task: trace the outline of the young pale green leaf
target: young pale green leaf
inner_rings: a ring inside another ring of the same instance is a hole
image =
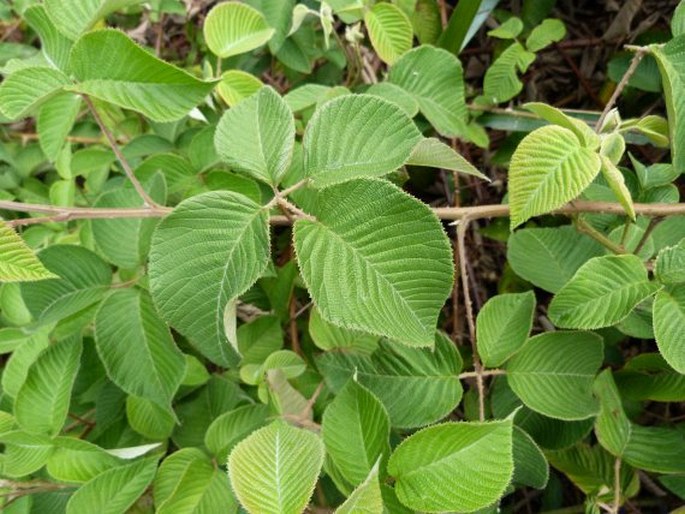
[[[407,52],[391,67],[388,77],[389,81],[403,88],[414,96],[422,113],[441,135],[448,137],[462,136],[466,131],[467,110],[464,95],[463,69],[459,60],[448,51],[430,46],[422,45]]]
[[[426,428],[405,439],[395,450],[388,463],[388,473],[395,478],[395,490],[401,502],[412,509],[424,512],[443,512],[448,511],[471,512],[491,505],[502,496],[512,477],[514,468],[512,452],[513,440],[511,419],[482,423],[447,423]]]
[[[324,85],[313,83],[308,83],[290,90],[284,97],[284,100],[290,109],[295,113],[314,106],[321,101],[332,88]]]
[[[50,476],[59,481],[77,483],[83,483],[108,470],[123,463],[120,459],[108,453],[101,448],[87,441],[70,437],[59,436],[53,439],[54,448],[46,464],[46,470]]]
[[[164,407],[168,407],[183,378],[186,363],[182,353],[175,345],[168,327],[159,317],[154,308],[149,294],[145,291],[137,289],[120,289],[107,297],[100,306],[95,318],[95,338],[97,351],[110,379],[123,390],[129,394],[145,398]]]
[[[417,143],[407,161],[407,165],[424,166],[438,168],[459,172],[475,176],[490,181],[490,179],[482,173],[451,147],[442,142],[436,138],[423,138]]]
[[[346,95],[327,102],[317,110],[308,125],[303,139],[305,172],[318,187],[338,183],[358,177],[386,175],[402,166],[407,160],[421,136],[416,126],[399,106],[375,96],[364,95]]]
[[[685,35],[679,35],[664,45],[651,45],[650,49],[658,64],[661,74],[668,115],[669,130],[671,141],[671,156],[673,165],[679,174],[685,172],[685,123],[685,97],[681,93],[685,88]]]
[[[72,390],[80,364],[82,345],[80,337],[74,337],[54,344],[41,353],[29,369],[24,383],[17,394],[14,407],[14,414],[19,425],[28,432],[39,433],[54,436],[60,432],[68,414]]]
[[[358,486],[341,506],[336,509],[335,514],[382,514],[385,512],[379,479],[379,463],[378,460],[369,473],[365,481]]]
[[[237,364],[237,356],[228,343],[224,328],[224,312],[228,304],[246,291],[262,274],[266,268],[270,253],[268,214],[260,205],[237,193],[218,191],[198,195],[182,202],[174,211],[158,225],[153,237],[149,266],[151,294],[160,314],[175,328],[189,339],[206,357],[221,365]]]
[[[352,330],[342,328],[327,322],[322,318],[318,310],[314,306],[310,313],[308,329],[313,342],[319,348],[326,351],[334,349],[347,349],[371,353],[378,347],[379,337]]]
[[[380,401],[367,389],[351,378],[346,385],[329,405],[324,413],[322,423],[322,436],[328,455],[343,478],[354,487],[361,484],[373,470],[374,464],[380,460],[385,461],[390,452],[389,440],[390,430],[390,422],[387,412]]]
[[[79,488],[70,498],[66,508],[66,514],[81,514],[87,512],[96,512],[104,514],[117,514],[126,512],[143,493],[152,481],[157,468],[157,457],[151,457],[146,459],[137,461],[127,465],[115,467],[100,474]]]
[[[43,104],[38,112],[36,120],[40,146],[48,159],[55,161],[64,146],[66,138],[72,129],[80,109],[81,105],[81,99],[79,96],[64,92],[55,96]]]
[[[221,159],[235,169],[249,174],[274,186],[278,184],[289,167],[292,158],[295,139],[295,126],[293,114],[279,94],[270,87],[265,87],[224,114],[217,126],[214,142],[217,152]]]
[[[549,306],[549,316],[552,322],[563,328],[597,329],[614,325],[622,320],[641,302],[652,295],[660,288],[659,284],[649,281],[646,268],[638,257],[633,255],[608,255],[591,259],[578,269],[577,273],[555,296]]]
[[[511,235],[508,242],[507,257],[511,266],[516,274],[529,281],[534,285],[550,292],[556,293],[572,278],[578,269],[590,258],[605,255],[605,249],[597,242],[585,235],[580,233],[572,226],[563,226],[554,228],[528,228],[520,230]]]
[[[23,12],[23,16],[32,29],[39,35],[41,43],[41,51],[48,62],[58,69],[64,72],[68,72],[69,56],[73,43],[69,38],[59,31],[48,14],[45,6],[41,4],[37,4],[29,7]],[[54,3],[56,2],[46,2],[46,4]]]
[[[2,472],[3,476],[15,478],[23,477],[35,472],[44,466],[53,451],[53,443],[51,438],[46,435],[38,434],[33,434],[17,430],[4,433],[0,435],[0,443],[4,445],[3,460],[3,467]]]
[[[563,22],[558,19],[545,19],[542,23],[534,28],[531,32],[526,41],[526,46],[529,51],[533,52],[537,52],[553,43],[563,40],[566,35],[566,28]]]
[[[61,72],[55,69],[44,67],[27,67],[11,74],[0,84],[0,111],[11,120],[18,120],[33,114],[38,107],[61,92],[71,81]]]
[[[485,74],[483,88],[483,95],[487,101],[494,103],[501,103],[511,99],[520,93],[523,88],[523,84],[518,77],[517,71],[524,74],[535,59],[535,54],[528,51],[518,42],[514,42],[502,53],[488,69]]]
[[[681,374],[685,374],[685,287],[680,286],[671,286],[657,293],[653,308],[654,331],[660,352],[669,365]]]
[[[673,14],[671,22],[671,27],[672,33],[674,37],[685,35],[685,3],[681,0],[677,6]]]
[[[599,155],[582,145],[574,133],[565,128],[557,126],[544,126],[530,133],[518,146],[512,157],[510,171],[510,188],[511,228],[514,229],[532,217],[547,213],[562,206],[577,197],[594,179],[600,170],[601,162]]]
[[[631,422],[625,414],[620,396],[610,370],[606,370],[597,377],[594,386],[594,393],[599,399],[601,408],[595,422],[595,433],[601,445],[611,453],[638,469],[655,472],[670,473],[685,473],[685,437],[680,429],[675,428],[649,427],[637,425]]]
[[[561,110],[547,104],[538,102],[530,102],[523,105],[524,108],[534,113],[550,123],[563,127],[573,132],[585,147],[594,150],[600,147],[600,138],[588,124],[583,121],[568,115]]]
[[[514,472],[512,483],[519,484],[539,489],[544,489],[548,483],[549,477],[549,465],[544,453],[530,435],[519,427],[514,425],[513,436],[513,448]]]
[[[220,462],[225,462],[233,447],[252,432],[265,425],[269,414],[269,408],[261,403],[252,405],[245,405],[225,413],[215,419],[208,428],[205,435],[205,445]]]
[[[46,269],[33,252],[24,241],[13,229],[0,219],[0,281],[7,282],[35,281],[53,278],[59,278],[55,274]]]
[[[623,175],[610,158],[603,155],[601,156],[602,164],[601,171],[604,178],[630,218],[635,220],[636,216],[632,197],[630,191],[625,183],[625,179]]]
[[[313,492],[324,458],[323,446],[318,436],[311,432],[290,426],[281,421],[277,421],[255,432],[236,446],[229,457],[228,464],[229,477],[235,493],[244,508],[251,514],[297,514],[304,510]]]
[[[228,482],[222,472],[213,465],[211,460],[201,450],[194,448],[185,448],[174,453],[164,460],[154,480],[153,489],[157,514],[192,514],[222,512],[234,512],[237,508],[237,503],[232,494]]]
[[[97,255],[83,247],[71,245],[53,245],[39,252],[38,256],[44,266],[52,273],[60,278],[21,284],[22,296],[34,318],[45,323],[58,321],[82,310],[101,300],[110,287],[112,275],[110,267]]]
[[[437,316],[451,289],[453,277],[453,264],[448,240],[437,219],[430,209],[391,184],[380,180],[358,179],[324,189],[317,195],[316,220],[299,220],[295,223],[294,238],[298,261],[303,278],[321,315],[328,321],[343,327],[381,335],[413,346],[429,346],[433,344]]]
[[[601,156],[609,160],[613,165],[618,165],[624,154],[626,149],[626,141],[622,134],[617,132],[613,132],[605,135],[601,138],[600,155]]]
[[[45,0],[45,8],[48,15],[58,30],[70,39],[75,40],[82,34],[92,28],[99,20],[112,13],[127,7],[142,3],[142,0]]]
[[[535,294],[531,291],[518,294],[503,294],[492,297],[483,307],[477,316],[477,339],[478,351],[484,365],[490,367],[500,366],[521,348],[528,338],[532,326],[536,303]]]
[[[400,428],[413,428],[423,426],[443,418],[457,406],[462,396],[462,387],[458,376],[462,368],[461,358],[454,345],[446,336],[437,333],[435,339],[435,349],[412,348],[387,341],[383,341],[371,357],[350,352],[329,352],[319,357],[316,363],[333,391],[339,392],[355,375],[360,384],[367,388],[383,403],[389,414],[392,426]],[[432,401],[427,403],[426,399],[431,397]]]
[[[678,284],[685,283],[685,238],[676,245],[664,248],[658,254],[655,265],[655,275],[660,282],[664,284]]]
[[[595,415],[598,409],[596,400],[592,397],[592,387],[593,381],[603,361],[603,343],[601,337],[589,332],[549,332],[531,338],[509,362],[507,366],[507,377],[510,387],[530,409],[553,418],[565,420],[581,420]]]
[[[515,39],[523,30],[524,26],[522,20],[517,17],[513,16],[497,27],[497,28],[488,31],[488,36],[503,39]]]
[[[364,20],[371,43],[380,58],[389,65],[393,64],[405,53],[411,49],[413,32],[410,20],[404,12],[395,5],[387,3],[378,3],[366,12]]]
[[[373,84],[367,89],[365,91],[366,94],[377,96],[394,103],[403,109],[408,116],[412,118],[418,114],[419,110],[418,104],[412,95],[399,86],[386,81]]]
[[[168,122],[177,120],[185,116],[209,94],[215,85],[215,81],[202,81],[182,70],[156,58],[135,43],[122,32],[111,29],[88,32],[77,41],[71,53],[70,67],[78,83],[66,89],[94,97],[121,107],[139,112],[156,122]]]
[[[205,40],[209,48],[213,53],[221,58],[225,58],[251,51],[267,43],[275,33],[275,29],[271,29],[260,12],[250,6],[236,2],[225,2],[214,7],[206,17],[203,29]]]
[[[240,70],[229,70],[222,75],[221,81],[217,86],[217,92],[229,107],[234,107],[243,100],[251,96],[262,88],[263,84],[258,78],[251,74]]]

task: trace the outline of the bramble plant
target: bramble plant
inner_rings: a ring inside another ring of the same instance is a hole
[[[493,10],[498,2],[460,0],[451,13],[439,0],[249,0],[218,3],[171,0],[0,0],[0,19],[20,38],[0,42],[2,139],[0,147],[0,347],[2,362],[0,420],[2,513],[335,513],[488,512],[611,512],[673,506],[685,498],[685,212],[678,187],[685,167],[685,2],[669,15],[671,33],[654,42],[624,47],[632,56],[610,67],[620,71],[600,113],[563,110],[545,102],[519,102],[527,73],[542,53],[562,52],[567,26],[553,15],[554,1],[524,1],[522,11]],[[506,242],[506,264],[487,302],[479,295],[480,263],[468,256],[486,240]],[[616,109],[625,91],[639,91],[647,64],[660,71],[661,83],[647,115],[627,118]],[[471,190],[502,190],[503,180],[473,159],[498,130],[511,133],[491,161],[507,169],[504,202],[483,204]],[[460,54],[479,31],[496,53],[476,84],[466,80]],[[164,34],[169,24],[183,24],[181,44]]]

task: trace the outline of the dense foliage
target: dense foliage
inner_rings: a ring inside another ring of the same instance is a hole
[[[568,30],[550,1],[524,1],[521,9],[494,9],[498,1],[460,0],[451,11],[438,0],[248,0],[219,3],[170,0],[0,0],[0,18],[8,31],[0,45],[0,115],[0,351],[2,358],[0,421],[2,512],[46,514],[203,513],[367,513],[540,511],[605,512],[676,507],[685,496],[685,207],[679,200],[685,159],[685,2],[664,15],[668,25],[612,64],[604,112],[561,110],[548,101],[521,102],[526,74],[544,52],[559,51]],[[476,81],[466,79],[460,55],[477,32],[494,48],[493,59]],[[474,247],[498,249],[505,242],[506,254],[483,303],[479,262],[469,256]],[[636,97],[643,111],[622,116],[617,107],[626,91]],[[477,189],[490,188],[503,202],[478,202]],[[183,26],[180,41],[163,33],[171,25]]]

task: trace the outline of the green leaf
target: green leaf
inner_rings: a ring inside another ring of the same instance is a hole
[[[126,398],[126,417],[131,428],[136,432],[151,440],[160,441],[164,441],[170,437],[178,420],[169,405],[163,406],[147,399],[134,396],[130,396]]]
[[[462,368],[461,358],[454,345],[446,336],[437,332],[434,349],[412,348],[383,341],[371,357],[350,352],[329,352],[317,358],[317,365],[326,379],[327,385],[335,392],[339,392],[354,375],[360,384],[367,388],[381,401],[388,412],[393,427],[404,428],[420,427],[444,418],[457,406],[462,396],[462,387],[458,376]],[[432,398],[429,403],[425,398]]]
[[[101,300],[111,285],[111,269],[100,257],[85,248],[71,245],[53,245],[38,253],[38,257],[48,270],[59,278],[30,283],[22,283],[21,288],[22,296],[34,318],[46,323],[58,321],[82,310]]]
[[[124,108],[139,112],[156,122],[170,122],[184,117],[208,95],[214,87],[215,81],[201,81],[184,71],[158,59],[136,44],[123,33],[117,30],[107,29],[87,33],[76,42],[72,51],[70,64],[72,72],[78,83],[66,89],[88,95]]]
[[[100,306],[95,318],[95,336],[97,352],[107,372],[108,377],[119,387],[129,394],[145,398],[164,407],[168,407],[183,378],[186,363],[182,354],[175,344],[168,328],[155,311],[149,293],[138,289],[120,289],[107,297]]]
[[[435,44],[442,32],[441,15],[439,5],[433,0],[418,0],[415,7],[415,11],[410,15],[414,32],[420,44]]]
[[[318,436],[308,431],[292,427],[281,421],[277,421],[255,432],[235,447],[228,460],[228,472],[233,489],[244,508],[251,514],[278,514],[282,513],[295,514],[304,510],[313,492],[324,457],[323,446]]]
[[[637,305],[657,291],[660,287],[657,283],[649,281],[646,268],[638,257],[633,255],[610,255],[591,259],[578,269],[577,273],[555,296],[549,306],[549,316],[551,321],[561,328],[572,328],[595,329],[611,326],[623,320]]]
[[[635,220],[636,216],[634,208],[633,201],[630,191],[626,185],[624,177],[622,173],[610,159],[604,156],[601,156],[602,164],[601,171],[604,178],[630,218]]]
[[[206,17],[203,30],[206,43],[210,50],[219,57],[224,58],[248,52],[257,48],[268,42],[276,31],[270,27],[260,12],[250,6],[235,2],[225,2],[214,7]]]
[[[514,42],[508,47],[502,53],[487,70],[484,77],[483,90],[483,95],[489,102],[497,104],[510,100],[519,94],[523,88],[523,84],[518,77],[517,71],[524,74],[535,59],[535,54],[528,51],[518,42]]]
[[[657,293],[653,308],[654,331],[659,349],[667,363],[681,374],[685,374],[685,288],[681,286],[672,286]]]
[[[685,97],[680,93],[685,87],[685,34],[676,37],[669,42],[662,46],[651,44],[650,49],[658,64],[661,74],[668,116],[669,130],[671,141],[671,156],[673,165],[679,174],[685,172],[685,131]]]
[[[81,105],[81,97],[69,93],[62,93],[55,96],[43,104],[38,112],[37,119],[37,130],[41,148],[49,160],[55,161],[65,144],[65,140],[71,131],[74,123],[78,115]]]
[[[671,30],[674,37],[685,35],[685,4],[681,0],[676,7],[671,21]]]
[[[441,35],[438,41],[438,45],[456,55],[461,51],[468,42],[473,25],[477,23],[478,15],[483,0],[460,0],[451,15],[447,25]]]
[[[59,433],[67,417],[70,403],[72,390],[80,364],[82,345],[80,337],[74,337],[54,344],[41,353],[29,369],[25,380],[16,397],[14,408],[14,413],[18,424],[28,432],[37,433],[42,433],[53,436]]]
[[[59,31],[71,39],[76,39],[82,34],[92,28],[99,20],[116,11],[141,3],[143,0],[45,0],[45,6],[47,13]]]
[[[498,27],[487,32],[487,36],[493,37],[501,39],[515,39],[523,30],[524,26],[522,20],[516,16],[512,16]]]
[[[0,435],[0,443],[4,444],[4,449],[2,463],[2,472],[3,476],[12,477],[23,477],[33,473],[43,467],[47,461],[53,450],[53,444],[51,438],[45,435],[28,433],[19,430],[4,433]]]
[[[121,460],[92,443],[71,437],[64,437],[60,436],[53,439],[54,448],[47,462],[46,470],[50,476],[59,481],[77,483],[85,483],[101,473],[121,464]]]
[[[49,63],[58,69],[64,72],[68,72],[69,56],[73,43],[70,39],[60,32],[53,21],[48,15],[46,7],[40,3],[29,7],[24,11],[23,16],[32,29],[39,35],[41,43],[41,51]],[[56,1],[48,1],[45,5],[54,5]]]
[[[685,401],[685,375],[679,373],[672,368],[659,353],[643,353],[629,360],[621,371],[616,373],[614,377],[621,392],[627,399],[641,401],[649,400],[662,402]]]
[[[122,218],[118,219],[95,219],[90,222],[95,243],[103,256],[110,262],[123,269],[135,269],[144,264],[147,260],[152,233],[159,220],[154,218]],[[144,203],[139,195],[131,186],[107,191],[96,200],[94,206],[100,208],[120,208],[124,207],[141,208]],[[150,196],[159,203],[164,204],[166,197],[166,188],[162,174],[156,173],[150,180],[145,188]]]
[[[151,294],[161,316],[186,337],[208,358],[219,365],[228,366],[237,364],[237,357],[230,347],[225,334],[224,315],[227,306],[250,287],[264,273],[270,256],[268,213],[259,205],[237,193],[218,191],[198,195],[182,202],[174,211],[158,225],[153,237],[149,266]]]
[[[660,282],[664,284],[676,284],[685,283],[685,238],[676,245],[664,248],[658,254],[655,265],[655,275]]]
[[[238,347],[242,356],[241,364],[261,364],[273,353],[281,349],[284,343],[281,322],[277,316],[268,315],[262,316],[250,322],[242,324],[237,330]]]
[[[532,217],[550,212],[564,205],[578,196],[594,179],[600,170],[601,164],[599,156],[594,152],[582,146],[574,133],[567,129],[557,126],[544,126],[534,131],[524,138],[512,156],[510,170],[510,185],[511,227],[514,229]]]
[[[597,377],[594,386],[594,391],[600,402],[601,409],[595,423],[595,433],[601,445],[611,453],[638,469],[654,472],[671,473],[685,473],[685,437],[682,431],[676,428],[644,427],[630,422],[624,411],[618,391],[610,370],[606,370]]]
[[[475,176],[489,181],[490,179],[482,173],[451,147],[442,142],[436,138],[423,138],[417,143],[407,161],[407,165],[424,166],[438,168],[459,172]]]
[[[363,176],[378,176],[385,175],[401,167],[405,163],[421,136],[416,126],[400,107],[373,95],[346,95],[329,101],[317,110],[308,125],[303,139],[305,172],[307,176],[312,178],[316,186],[324,186]]]
[[[400,87],[387,81],[373,84],[367,89],[365,91],[366,94],[377,96],[391,102],[395,103],[404,110],[407,115],[412,118],[418,114],[419,110],[418,104],[412,95]]]
[[[429,208],[387,182],[367,179],[350,181],[323,189],[317,197],[316,220],[297,220],[294,229],[294,241],[302,276],[321,315],[328,321],[345,328],[356,329],[388,337],[407,344],[418,346],[432,346],[438,313],[451,290],[453,267],[450,245],[437,219]],[[345,211],[338,212],[342,204]]]
[[[3,393],[15,399],[25,381],[30,367],[38,357],[41,352],[49,347],[49,341],[47,336],[47,332],[41,331],[24,340],[11,354],[5,366],[2,376],[2,385]]]
[[[381,492],[378,474],[379,474],[379,462],[376,462],[365,481],[358,486],[341,506],[336,509],[335,514],[384,514],[384,509],[383,498]]]
[[[308,329],[313,342],[319,348],[326,351],[334,349],[348,349],[371,353],[378,347],[379,337],[356,331],[345,329],[327,322],[322,318],[318,310],[314,306],[310,313]]]
[[[263,83],[255,76],[241,70],[229,70],[222,75],[221,81],[217,86],[217,92],[229,107],[234,107],[243,100],[251,96],[263,87]]]
[[[511,235],[508,241],[507,256],[509,263],[517,275],[529,281],[534,285],[550,292],[556,293],[573,277],[578,269],[590,258],[605,255],[605,248],[589,237],[580,233],[572,225],[552,228],[528,228],[520,230]]]
[[[537,52],[552,44],[563,40],[566,35],[566,28],[563,22],[558,19],[545,19],[542,23],[534,28],[531,32],[526,41],[526,46],[529,51],[533,52]]]
[[[532,326],[536,303],[535,294],[531,291],[518,294],[503,294],[495,296],[488,300],[479,313],[477,319],[477,339],[478,351],[484,365],[488,367],[495,367],[500,366],[519,350],[528,338]]]
[[[482,423],[447,423],[426,428],[405,439],[395,450],[388,463],[388,473],[395,478],[395,490],[401,502],[412,509],[424,512],[437,512],[452,511],[471,512],[494,504],[504,493],[513,475],[512,436],[512,420],[507,420]]]
[[[528,486],[538,489],[544,489],[547,485],[549,478],[549,466],[545,456],[539,447],[529,434],[517,426],[514,426],[513,435],[513,446],[514,472],[512,483]]]
[[[600,142],[599,137],[587,123],[579,119],[570,116],[559,109],[544,103],[534,102],[530,102],[523,105],[524,108],[534,113],[550,123],[567,129],[573,132],[584,146],[594,150],[599,148]]]
[[[614,165],[618,165],[624,155],[626,148],[626,142],[624,136],[617,132],[611,132],[613,133],[603,135],[601,139],[600,156],[607,159]]]
[[[274,186],[278,184],[290,166],[294,149],[295,127],[292,113],[280,95],[270,87],[265,87],[224,114],[217,126],[215,137],[215,146],[220,158],[234,169],[251,175]]]
[[[269,408],[262,404],[242,406],[221,415],[212,422],[205,434],[205,444],[219,462],[225,462],[232,448],[252,432],[265,425],[269,414]]]
[[[20,236],[8,225],[0,219],[0,281],[5,282],[35,281],[53,278],[58,278],[55,274],[46,269],[33,252]]]
[[[380,401],[367,389],[351,378],[347,384],[336,396],[326,409],[322,421],[322,436],[328,455],[343,478],[353,486],[361,485],[379,460],[385,461],[390,453],[389,439],[390,431],[390,422],[387,412]]]
[[[103,514],[124,514],[143,493],[153,479],[157,468],[157,457],[152,457],[126,465],[115,467],[100,474],[79,488],[70,498],[66,508],[66,514],[81,514],[87,512],[97,512]]]
[[[188,448],[177,451],[164,460],[154,480],[153,489],[157,514],[188,514],[222,512],[232,512],[237,506],[225,476],[200,449]]]
[[[407,52],[392,66],[387,79],[412,94],[418,103],[421,112],[442,136],[449,137],[462,136],[466,131],[467,110],[464,95],[463,69],[459,60],[447,51],[430,46],[422,45]]]
[[[364,20],[371,43],[381,60],[390,65],[394,64],[398,58],[411,49],[412,45],[412,25],[406,14],[393,4],[378,3],[365,13]]]
[[[18,120],[34,113],[35,109],[62,91],[71,81],[61,72],[55,69],[38,67],[28,67],[17,71],[6,77],[0,86],[0,103],[2,113],[11,120]]]
[[[596,400],[592,397],[592,387],[593,381],[603,361],[603,345],[601,337],[589,332],[549,332],[531,338],[509,362],[507,366],[507,377],[510,387],[530,409],[553,418],[565,420],[581,420],[595,415],[598,409]]]

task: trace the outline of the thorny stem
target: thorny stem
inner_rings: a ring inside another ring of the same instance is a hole
[[[480,421],[485,421],[485,391],[483,377],[483,367],[480,360],[476,343],[476,329],[470,290],[467,266],[466,261],[465,237],[470,221],[470,217],[465,217],[459,223],[457,229],[457,243],[463,295],[472,349],[473,361],[478,392],[479,408],[479,417]]]
[[[97,111],[91,99],[86,95],[82,95],[85,102],[99,127],[107,139],[109,144],[128,178],[139,195],[143,199],[144,207],[152,209],[160,207],[147,193],[135,175],[130,165],[118,145],[116,140],[113,135],[104,123],[101,117]]]
[[[645,48],[639,47],[635,53],[628,68],[613,93],[610,99],[606,105],[595,126],[595,131],[599,132],[606,118],[627,85],[630,79],[635,72],[642,59],[648,50]]]

